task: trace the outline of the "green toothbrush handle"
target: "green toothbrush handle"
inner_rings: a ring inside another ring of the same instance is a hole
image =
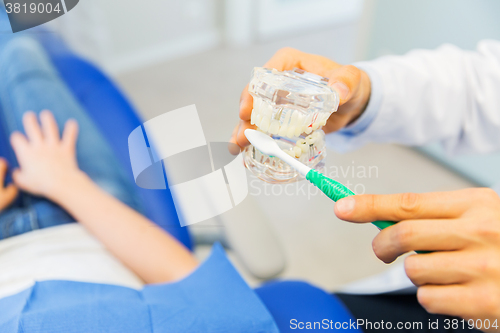
[[[312,169],[306,174],[306,179],[316,186],[326,195],[335,202],[343,198],[354,195],[356,194],[342,184],[325,176],[317,171]],[[382,221],[371,222],[381,230],[394,224],[396,222]]]

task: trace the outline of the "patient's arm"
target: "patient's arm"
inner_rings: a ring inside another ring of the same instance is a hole
[[[10,184],[4,187],[5,178],[7,171],[8,167],[6,159],[0,158],[0,212],[12,203],[16,197],[18,192],[17,188],[14,184]]]
[[[23,121],[27,137],[18,132],[11,135],[11,143],[21,167],[13,172],[14,183],[20,188],[31,193],[44,196],[55,202],[64,208],[93,234],[119,259],[147,283],[161,283],[179,279],[190,273],[197,265],[197,261],[183,245],[143,216],[100,189],[88,176],[78,169],[75,152],[78,127],[75,121],[68,121],[61,139],[55,120],[50,112],[44,111],[40,114],[41,127],[33,113],[28,113],[24,116]]]

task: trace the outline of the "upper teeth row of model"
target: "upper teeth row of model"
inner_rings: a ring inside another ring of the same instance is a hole
[[[251,116],[251,124],[256,126],[264,132],[291,138],[296,137],[303,133],[309,134],[320,127],[325,125],[330,115],[329,113],[311,113],[306,116],[297,110],[286,109],[276,111],[273,115],[273,106],[259,98],[254,97],[254,107]]]

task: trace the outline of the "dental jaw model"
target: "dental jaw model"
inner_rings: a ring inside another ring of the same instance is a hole
[[[315,169],[321,169],[324,165],[323,161],[326,155],[325,144],[325,134],[321,129],[326,123],[331,114],[337,110],[339,103],[339,95],[327,85],[328,79],[298,69],[282,72],[264,68],[255,68],[249,86],[249,92],[253,98],[253,108],[251,116],[251,124],[256,125],[258,130],[271,136],[281,149],[304,164]],[[299,174],[287,164],[275,157],[262,153],[253,146],[245,148],[244,159],[246,167],[255,175],[265,181],[272,183],[288,183],[298,180]]]

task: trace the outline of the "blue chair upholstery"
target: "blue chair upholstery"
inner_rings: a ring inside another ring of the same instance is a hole
[[[298,330],[304,330],[308,332],[322,332],[335,329],[345,331],[363,332],[362,330],[352,326],[357,321],[349,311],[337,297],[307,283],[298,281],[275,281],[263,285],[259,288],[255,289],[255,292],[264,303],[274,319],[279,328],[280,332],[295,332]],[[306,327],[310,322],[312,328]]]
[[[114,150],[119,160],[129,175],[130,179],[134,179],[131,167],[128,149],[128,135],[143,122],[131,105],[110,79],[91,63],[74,54],[57,35],[49,33],[39,33],[38,39],[44,47],[62,78],[95,123]],[[138,192],[142,200],[146,216],[172,235],[190,249],[192,249],[192,242],[187,228],[180,225],[171,194],[169,190],[148,190],[137,187]]]

